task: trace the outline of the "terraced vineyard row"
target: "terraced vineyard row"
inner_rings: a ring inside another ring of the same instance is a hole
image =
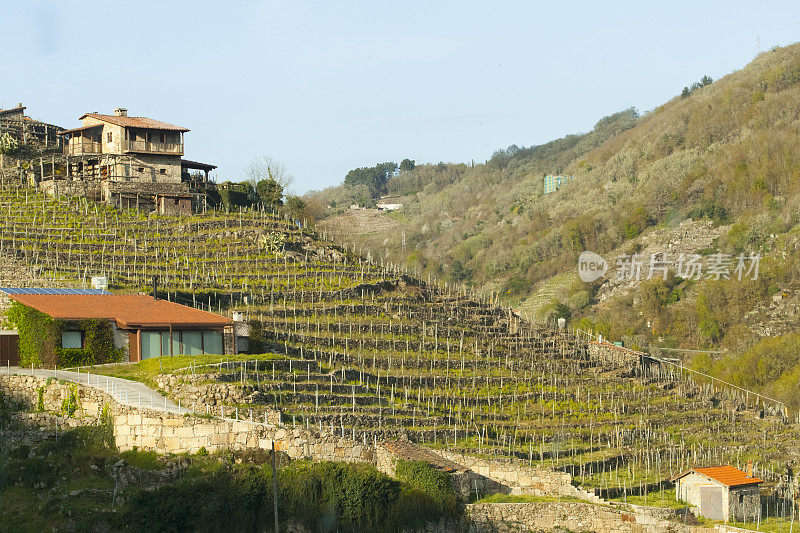
[[[154,274],[170,297],[191,305],[228,312],[237,309],[248,314],[253,349],[284,354],[285,360],[258,367],[255,361],[179,373],[170,393],[174,399],[188,399],[188,390],[226,385],[237,390],[236,400],[205,396],[203,402],[211,414],[222,407],[250,417],[278,409],[285,423],[332,428],[342,435],[368,442],[404,436],[425,445],[571,471],[581,483],[612,494],[644,491],[690,465],[713,463],[743,464],[753,459],[760,474],[777,480],[798,441],[795,428],[744,396],[695,382],[678,369],[653,366],[622,368],[590,355],[586,337],[529,325],[510,312],[476,299],[463,288],[420,281],[397,269],[367,261],[357,253],[338,248],[292,222],[267,213],[206,214],[187,218],[161,217],[109,210],[77,199],[47,199],[29,189],[8,188],[0,192],[0,253],[11,255],[50,280],[105,273],[114,289],[125,291],[148,290]]]

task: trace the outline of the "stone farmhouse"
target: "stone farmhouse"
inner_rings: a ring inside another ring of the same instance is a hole
[[[186,214],[203,211],[206,207],[206,191],[214,186],[209,180],[209,173],[217,166],[184,159],[184,136],[190,129],[145,117],[130,117],[125,108],[117,108],[111,116],[94,112],[81,115],[82,126],[59,132],[63,145],[63,157],[39,161],[41,180],[38,187],[51,195],[68,194],[84,195],[120,208],[130,208],[157,212],[161,214]]]
[[[735,520],[756,521],[761,513],[760,487],[763,481],[752,476],[752,463],[748,464],[748,474],[730,465],[692,468],[671,479],[676,485],[676,497],[699,509],[699,514],[709,519],[730,521]]]
[[[62,324],[60,338],[55,340],[59,349],[86,348],[86,332],[84,328],[87,321],[108,320],[113,327],[115,347],[123,350],[123,361],[137,362],[147,358],[174,355],[233,354],[235,349],[234,321],[226,317],[146,295],[122,295],[106,293],[86,294],[40,294],[10,290],[7,295],[13,300],[57,320]]]
[[[10,140],[18,145],[34,145],[41,148],[49,148],[58,149],[62,147],[63,139],[59,134],[64,128],[51,124],[33,119],[25,114],[26,107],[19,103],[16,107],[5,109],[0,109],[0,137]],[[0,168],[5,167],[4,155],[0,151]]]

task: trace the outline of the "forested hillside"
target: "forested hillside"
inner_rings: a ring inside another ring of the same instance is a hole
[[[800,44],[764,52],[743,69],[712,83],[707,76],[656,109],[639,116],[632,109],[601,119],[592,131],[529,148],[508,147],[481,165],[421,165],[390,178],[385,191],[406,196],[402,212],[388,214],[404,227],[355,237],[385,257],[452,280],[466,282],[487,293],[496,292],[510,305],[524,304],[547,281],[561,273],[554,290],[545,292],[549,305],[535,307],[538,318],[561,316],[632,345],[711,349],[725,353],[698,356],[693,363],[750,387],[756,387],[786,399],[800,384],[800,367],[795,367],[797,339],[790,333],[797,323],[797,248],[800,244],[797,183],[800,176],[800,148],[798,106],[800,95]],[[757,280],[660,278],[636,284],[627,290],[611,291],[600,301],[597,294],[609,281],[582,284],[575,274],[578,255],[585,249],[605,255],[611,264],[616,254],[640,251],[644,240],[675,229],[689,218],[711,223],[696,236],[717,232],[710,245],[693,251],[701,254],[762,255]],[[574,175],[573,179],[556,192],[543,196],[544,174]],[[346,197],[346,188],[321,192],[323,198]]]

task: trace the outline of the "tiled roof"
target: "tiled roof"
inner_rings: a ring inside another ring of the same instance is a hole
[[[675,481],[692,472],[698,473],[727,486],[732,487],[762,483],[763,480],[753,477],[748,477],[746,473],[730,465],[723,466],[703,467],[694,468],[686,471],[674,477],[671,481]]]
[[[25,294],[9,294],[11,298],[26,306],[36,309],[54,318],[65,320],[104,319],[115,320],[120,327],[130,328],[147,327],[189,327],[195,326],[216,327],[232,325],[233,321],[226,317],[145,295],[87,295],[77,294],[55,295]]]
[[[4,109],[0,109],[0,115],[10,114],[15,113],[23,112],[27,108],[24,106],[20,107],[16,107],[3,110]]]
[[[59,135],[63,135],[68,134],[75,132],[92,129],[95,128],[100,128],[104,125],[100,124],[91,124],[93,125],[83,126],[66,130],[59,132]]]
[[[132,117],[112,115],[106,115],[94,113],[87,113],[78,118],[82,119],[89,117],[120,126],[146,129],[165,130],[184,132],[190,131],[189,129],[167,123],[144,117]]]

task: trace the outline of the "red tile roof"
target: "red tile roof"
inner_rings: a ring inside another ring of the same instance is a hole
[[[763,480],[753,477],[748,477],[746,473],[730,465],[724,465],[725,466],[703,467],[693,468],[682,473],[675,477],[670,481],[675,481],[692,472],[698,473],[729,487],[734,487],[762,483]]]
[[[28,294],[9,294],[8,296],[24,305],[38,310],[54,318],[65,320],[104,319],[115,320],[120,327],[127,328],[152,327],[220,327],[233,324],[232,320],[226,317],[145,295],[84,295],[78,294],[56,295]]]
[[[85,130],[96,128],[100,128],[104,125],[100,124],[94,124],[87,126],[83,126],[66,130],[59,132],[59,135],[63,135]]]
[[[145,117],[132,117],[112,115],[106,115],[95,113],[87,113],[78,118],[82,119],[89,117],[120,126],[147,129],[166,130],[184,132],[190,131],[189,129]]]

